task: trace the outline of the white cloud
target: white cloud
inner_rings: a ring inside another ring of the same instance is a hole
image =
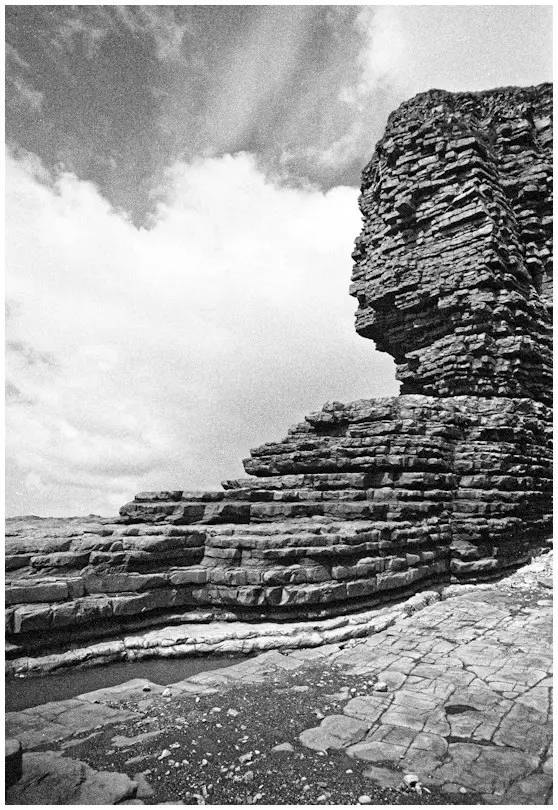
[[[380,83],[396,83],[401,80],[407,63],[406,55],[408,44],[405,30],[397,8],[386,6],[378,7],[363,7],[356,19],[355,24],[365,37],[365,46],[360,55],[361,69],[361,74],[357,89],[358,94],[365,95],[371,91],[375,90]]]
[[[342,86],[338,92],[336,101],[340,108],[345,108],[346,125],[342,134],[330,141],[327,147],[313,150],[315,159],[319,165],[330,169],[343,167],[360,158],[364,161],[364,157],[372,151],[374,140],[379,137],[388,113],[408,95],[410,60],[408,37],[398,9],[390,6],[363,6],[353,19],[353,27],[361,42],[360,49],[356,55],[349,83]]]
[[[16,94],[15,97],[19,103],[31,109],[38,114],[42,110],[45,94],[35,89],[21,77],[16,76],[15,78],[10,78],[9,81],[13,86]]]
[[[175,165],[167,176],[167,192],[149,229],[138,229],[114,212],[93,186],[68,173],[45,185],[46,174],[36,161],[7,158],[7,298],[13,304],[8,325],[13,346],[8,365],[11,395],[7,413],[8,511],[12,513],[67,514],[94,511],[109,514],[142,488],[217,486],[221,478],[242,474],[240,460],[252,445],[284,436],[288,425],[329,400],[396,393],[391,360],[353,333],[354,300],[348,297],[352,243],[360,227],[355,188],[336,188],[327,193],[278,187],[267,180],[247,154]]]

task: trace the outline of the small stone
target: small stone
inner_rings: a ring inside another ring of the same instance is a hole
[[[151,786],[143,773],[135,773],[133,779],[138,785],[136,793],[136,797],[139,799],[149,798],[153,796],[154,794],[153,788]]]
[[[467,793],[467,789],[464,787],[460,787],[459,791],[461,794],[465,794]]]
[[[227,714],[228,716],[235,717],[239,715],[239,711],[236,710],[232,708],[230,708],[229,710],[228,708]]]
[[[252,752],[248,752],[248,753],[241,755],[238,759],[241,764],[244,764],[251,761],[253,757],[253,756]]]
[[[125,761],[125,766],[131,766],[139,763],[147,759],[149,759],[149,755],[139,755],[134,757],[133,757]]]
[[[270,750],[273,752],[293,752],[294,748],[290,743],[286,742],[285,743],[279,744],[275,746]]]
[[[172,692],[169,688],[165,688],[162,693],[162,697],[166,697],[164,698],[170,697],[172,696]]]
[[[151,687],[147,685],[145,685],[142,687],[142,691],[145,692],[149,692],[151,691]]]
[[[254,772],[250,770],[244,774],[243,779],[244,783],[249,783],[253,781],[254,779]]]
[[[382,681],[378,681],[374,686],[374,691],[381,692],[387,692],[388,690],[388,685],[386,682]]]
[[[403,777],[403,781],[408,785],[412,787],[416,785],[420,782],[419,777],[415,774],[410,773],[412,774],[408,774]]]
[[[161,753],[157,759],[160,760],[162,760],[166,758],[171,756],[171,751],[167,749],[164,749]]]
[[[361,804],[372,804],[372,799],[369,795],[365,794],[358,797],[358,803]]]

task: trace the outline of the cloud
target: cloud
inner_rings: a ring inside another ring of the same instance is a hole
[[[66,514],[96,512],[109,514],[141,488],[217,487],[221,478],[242,474],[240,462],[250,447],[285,435],[287,426],[327,401],[396,393],[392,360],[353,333],[354,303],[348,296],[352,243],[360,228],[356,189],[340,187],[329,190],[283,188],[268,180],[249,153],[175,164],[169,169],[149,228],[138,228],[111,208],[95,187],[66,172],[50,178],[37,161],[7,155],[7,244],[10,351],[8,362],[11,397],[7,408],[8,512],[13,513]]]
[[[407,98],[433,88],[439,88],[451,91],[476,91],[514,84],[528,85],[552,80],[552,6],[530,6],[490,5],[422,6],[404,5],[400,6],[363,7],[355,22],[364,36],[364,45],[359,57],[362,73],[358,89],[362,92],[383,85]]]
[[[40,112],[42,108],[45,94],[35,89],[21,77],[17,77],[8,79],[9,84],[13,87],[13,94],[11,103],[15,103],[28,108],[32,111],[36,113]]]
[[[6,345],[7,354],[12,353],[20,358],[25,365],[33,365],[44,364],[50,366],[54,366],[55,362],[53,357],[47,353],[41,352],[37,352],[33,347],[26,345],[20,341],[14,340],[7,340]]]
[[[175,59],[180,55],[183,39],[186,32],[191,32],[191,25],[177,20],[177,9],[169,7],[114,5],[116,6],[69,7],[57,10],[54,15],[50,14],[48,21],[55,24],[49,25],[51,41],[58,51],[72,53],[81,45],[86,59],[92,59],[96,57],[102,44],[109,35],[121,35],[123,31],[133,36],[148,39],[152,42],[157,59],[162,62]]]
[[[367,40],[367,46],[361,54],[362,70],[360,85],[364,91],[374,89],[383,81],[393,81],[399,77],[401,69],[406,63],[406,54],[408,43],[405,30],[400,17],[397,13],[397,9],[389,6],[383,6],[374,10],[373,15],[370,8],[363,8],[356,20],[356,26],[362,30]]]
[[[145,223],[157,198],[150,193],[172,162],[245,151],[255,155],[261,168],[290,186],[312,184],[324,189],[359,183],[361,168],[368,162],[390,114],[405,98],[434,87],[456,90],[476,90],[509,83],[530,84],[551,77],[551,8],[537,6],[117,6],[16,6],[7,9],[6,33],[11,49],[7,76],[19,82],[19,90],[10,84],[6,121],[8,139],[39,155],[49,168],[60,161],[82,178],[94,182],[115,207],[127,211],[137,224]]]
[[[177,20],[176,9],[169,7],[141,6],[130,6],[118,5],[106,10],[112,13],[114,19],[136,36],[147,36],[151,38],[155,46],[155,52],[158,60],[162,62],[178,58],[181,53],[183,40],[186,33],[192,33],[191,24]]]
[[[306,149],[306,157],[313,172],[324,177],[335,177],[354,167],[355,163],[361,166],[368,160],[376,141],[380,136],[389,112],[405,98],[404,82],[398,81],[406,61],[406,33],[394,8],[387,6],[374,7],[364,6],[350,17],[332,18],[330,22],[333,28],[347,31],[345,39],[351,41],[351,58],[345,65],[339,53],[336,60],[342,69],[338,71],[337,80],[328,86],[332,96],[328,101],[323,138]]]

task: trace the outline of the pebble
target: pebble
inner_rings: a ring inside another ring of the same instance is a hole
[[[167,749],[164,749],[161,753],[157,759],[160,760],[162,760],[166,758],[171,756],[171,751]]]
[[[133,757],[125,761],[125,766],[131,766],[139,763],[147,759],[149,759],[149,755],[139,755],[134,757]]]
[[[458,791],[462,794],[466,794],[467,793],[467,789],[464,787],[460,787],[460,791]]]
[[[382,681],[378,681],[374,686],[374,690],[378,692],[386,692],[388,691],[388,687],[387,683]]]
[[[404,776],[403,780],[406,784],[410,786],[414,786],[418,783],[420,782],[419,777],[415,774],[410,773]]]
[[[244,774],[243,779],[244,782],[248,783],[253,781],[255,777],[254,776],[254,772],[250,770]]]
[[[172,696],[172,692],[169,688],[165,688],[163,692],[162,693],[162,697],[170,697]]]
[[[137,799],[149,798],[154,795],[154,790],[149,784],[144,774],[142,773],[137,773],[132,777],[137,784],[138,785],[136,795]]]
[[[235,717],[239,715],[239,711],[236,710],[232,708],[229,708],[227,712],[227,715],[233,717]]]
[[[293,752],[294,748],[290,743],[286,742],[285,743],[279,744],[275,746],[270,750],[273,752]]]
[[[362,795],[358,797],[358,803],[361,804],[372,804],[372,798],[368,795]]]

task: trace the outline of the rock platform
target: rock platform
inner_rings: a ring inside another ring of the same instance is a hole
[[[551,692],[552,554],[546,554],[496,583],[450,586],[441,596],[436,593],[371,637],[287,652],[272,651],[215,672],[205,672],[166,687],[139,679],[111,688],[7,715],[6,735],[19,741],[23,749],[22,776],[7,791],[7,804],[52,803],[205,804],[355,804],[362,796],[377,804],[550,804],[552,779]]]

